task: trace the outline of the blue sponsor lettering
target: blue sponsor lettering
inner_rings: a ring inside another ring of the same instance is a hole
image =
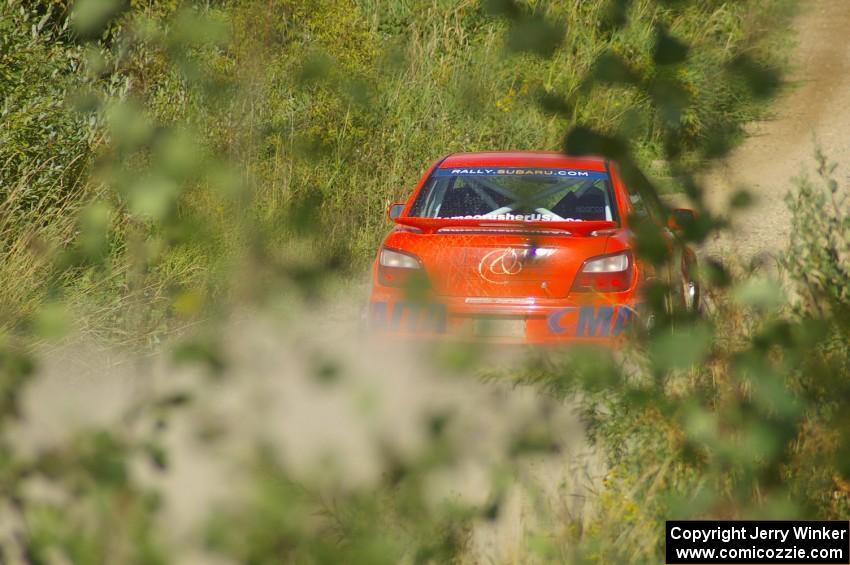
[[[445,304],[424,304],[400,301],[394,303],[389,314],[390,306],[385,302],[372,302],[370,309],[370,320],[372,329],[398,331],[404,323],[407,330],[413,332],[424,332],[445,333],[447,325],[447,310]]]
[[[549,315],[547,319],[548,329],[554,334],[572,333],[576,337],[614,337],[619,335],[628,328],[635,318],[636,311],[634,307],[626,305],[617,305],[615,317],[615,306],[605,305],[598,306],[586,305],[581,307],[566,307],[558,310]],[[564,318],[578,311],[578,320],[575,326],[564,324]]]
[[[626,305],[620,305],[617,314],[612,330],[612,335],[615,336],[619,335],[622,331],[629,327],[636,313],[635,309]]]
[[[586,335],[589,337],[598,335],[603,336],[608,336],[614,309],[610,306],[600,306],[597,308],[590,306],[583,306],[580,310],[579,315],[579,319],[576,330],[576,337],[582,337]]]
[[[373,329],[382,331],[386,329],[387,321],[387,303],[382,301],[380,302],[374,302],[370,303],[369,320],[370,325]]]
[[[567,328],[563,327],[561,323],[564,316],[569,313],[577,311],[578,309],[574,307],[568,307],[557,311],[548,317],[547,322],[550,332],[557,334],[562,334],[566,332]]]
[[[441,304],[436,304],[429,307],[426,312],[426,317],[425,321],[426,327],[430,327],[435,333],[445,333],[447,328],[447,310],[445,305]]]

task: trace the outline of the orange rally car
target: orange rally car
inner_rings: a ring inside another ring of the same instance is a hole
[[[370,329],[385,335],[420,338],[460,337],[508,343],[533,344],[617,340],[641,315],[641,283],[659,275],[681,281],[681,299],[690,309],[698,307],[699,287],[691,275],[697,259],[686,247],[678,272],[658,273],[635,256],[629,218],[651,213],[636,194],[630,194],[620,178],[615,164],[601,158],[571,156],[546,152],[491,152],[449,155],[435,162],[423,176],[405,204],[392,204],[387,212],[396,225],[383,241],[373,265],[368,317]],[[671,239],[676,234],[664,230]]]

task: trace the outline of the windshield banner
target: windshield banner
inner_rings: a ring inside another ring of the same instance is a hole
[[[441,177],[456,176],[545,176],[563,178],[572,178],[598,180],[609,178],[606,172],[571,169],[544,168],[492,167],[494,168],[444,168],[435,170],[432,176]]]

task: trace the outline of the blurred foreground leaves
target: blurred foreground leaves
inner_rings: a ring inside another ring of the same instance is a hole
[[[651,217],[634,220],[638,253],[661,273],[689,269],[686,247],[701,244],[728,224],[706,207],[692,166],[698,159],[722,156],[734,143],[733,119],[716,109],[733,100],[745,119],[744,104],[764,103],[781,85],[779,70],[742,41],[725,58],[687,39],[709,9],[704,3],[609,0],[560,11],[555,3],[496,1],[450,11],[451,32],[437,38],[416,27],[410,48],[393,44],[382,54],[365,37],[411,27],[418,12],[390,6],[365,27],[352,6],[284,1],[270,3],[284,18],[271,17],[264,2],[239,4],[232,12],[217,4],[80,0],[70,11],[64,2],[41,2],[32,16],[3,15],[4,42],[52,61],[51,42],[67,42],[67,65],[51,71],[76,97],[79,115],[45,106],[41,121],[5,118],[20,150],[3,165],[3,190],[20,218],[63,223],[47,244],[28,236],[19,257],[38,249],[43,261],[27,275],[49,281],[19,324],[11,324],[0,345],[0,501],[19,534],[9,545],[32,563],[57,555],[76,563],[173,561],[161,531],[162,501],[139,481],[138,469],[167,474],[172,458],[163,438],[176,417],[237,372],[222,345],[223,314],[233,304],[268,305],[283,296],[318,304],[326,283],[374,241],[381,225],[356,220],[379,215],[384,201],[401,194],[405,158],[387,167],[396,186],[371,196],[364,188],[373,180],[355,166],[373,140],[413,147],[429,133],[426,115],[406,130],[393,128],[412,117],[391,112],[407,88],[386,88],[378,79],[411,80],[406,67],[417,50],[467,49],[462,30],[490,30],[504,39],[502,56],[541,75],[510,77],[511,88],[491,100],[486,74],[464,66],[465,82],[439,65],[427,80],[446,88],[458,83],[459,119],[520,115],[524,92],[539,100],[570,154],[601,154],[617,161],[627,182],[651,208]],[[555,398],[579,398],[591,437],[608,457],[609,471],[589,522],[541,521],[532,550],[551,561],[658,562],[664,518],[832,518],[847,515],[850,477],[850,330],[846,279],[850,215],[827,158],[819,155],[818,180],[803,179],[789,202],[795,215],[790,248],[782,261],[792,292],[768,278],[740,279],[729,266],[705,259],[698,275],[713,308],[703,314],[685,309],[672,275],[647,286],[647,315],[654,321],[621,356],[595,351],[532,356],[520,373]],[[260,441],[248,460],[251,479],[244,497],[215,511],[194,548],[246,562],[446,562],[467,556],[474,526],[497,520],[520,459],[559,452],[543,408],[535,421],[517,423],[502,467],[489,469],[487,502],[433,504],[429,481],[457,463],[469,445],[457,445],[452,414],[434,414],[423,423],[429,441],[412,457],[385,447],[377,486],[326,491],[289,476],[286,466]],[[84,432],[51,449],[25,454],[8,436],[21,417],[20,402],[38,367],[34,344],[72,332],[80,299],[74,291],[117,296],[112,312],[131,345],[155,345],[177,319],[188,324],[205,317],[202,329],[182,335],[171,359],[204,375],[191,390],[143,393],[112,428]],[[698,214],[667,245],[661,233],[671,212],[643,165],[651,151],[661,157]],[[37,99],[31,90],[53,84],[45,74],[18,83],[13,49],[0,68],[10,100]],[[312,365],[318,385],[328,394],[345,382],[347,367],[323,354]],[[460,373],[482,361],[474,347],[435,351],[431,358]],[[593,55],[563,83],[541,72],[547,60],[575,61],[583,43]],[[471,150],[516,141],[505,132],[472,138],[461,127],[450,137]],[[33,162],[29,142],[71,153],[61,171]],[[226,435],[226,423],[206,420],[197,435],[210,445]],[[706,42],[721,42],[736,13],[729,5]],[[297,66],[275,66],[278,55],[307,44]],[[34,496],[29,489],[34,481],[44,481],[60,494],[55,498]],[[337,187],[349,180],[365,195],[354,203]],[[68,14],[70,28],[47,26],[53,10]],[[436,113],[444,99],[419,104]],[[743,208],[749,198],[742,192],[730,204]],[[283,83],[286,96],[266,96]],[[289,166],[301,176],[275,176]],[[642,9],[659,16],[644,22]]]

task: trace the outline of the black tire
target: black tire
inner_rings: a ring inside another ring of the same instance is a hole
[[[689,312],[700,313],[702,310],[702,301],[701,290],[699,282],[692,274],[696,271],[697,261],[695,257],[691,257],[688,261],[683,256],[682,281],[682,289],[684,306]]]

